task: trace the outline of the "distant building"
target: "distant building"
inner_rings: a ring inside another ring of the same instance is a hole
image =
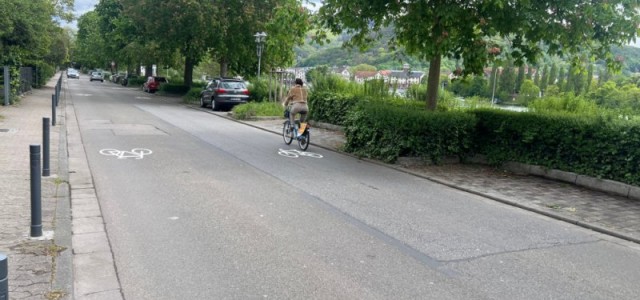
[[[348,66],[337,67],[335,66],[331,69],[332,73],[340,75],[344,78],[348,80],[352,79],[351,78],[351,74],[349,70],[348,71]]]
[[[378,72],[376,71],[359,71],[355,72],[354,77],[355,82],[360,83],[364,83],[365,81],[377,79]]]
[[[426,73],[422,71],[411,71],[408,64],[403,64],[403,70],[380,71],[380,73],[383,79],[387,82],[392,85],[397,85],[398,88],[406,88],[410,85],[415,84],[420,84]]]

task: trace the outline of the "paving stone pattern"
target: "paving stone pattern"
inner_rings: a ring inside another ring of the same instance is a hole
[[[9,267],[9,299],[45,299],[51,289],[52,272],[57,251],[64,251],[54,246],[53,236],[57,190],[60,184],[56,179],[56,172],[58,164],[58,155],[59,127],[50,127],[50,177],[41,177],[42,230],[44,234],[42,238],[30,238],[31,214],[31,191],[29,146],[33,144],[40,145],[43,152],[43,117],[51,118],[51,95],[56,82],[53,78],[45,88],[36,90],[22,98],[17,104],[10,106],[0,106],[0,252],[7,254]]]

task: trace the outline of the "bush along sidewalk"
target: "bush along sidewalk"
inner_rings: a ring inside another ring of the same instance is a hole
[[[640,121],[628,120],[609,116],[581,115],[570,113],[532,113],[514,112],[495,109],[459,110],[439,112],[430,112],[413,104],[403,104],[392,101],[374,101],[353,96],[319,92],[311,97],[311,120],[345,126],[346,145],[345,150],[359,156],[378,159],[388,162],[395,162],[400,156],[420,157],[439,164],[446,157],[456,157],[463,161],[477,154],[485,155],[491,164],[498,165],[510,161],[565,171],[602,179],[607,179],[640,186]]]
[[[345,133],[346,139],[345,150],[360,156],[378,159],[388,162],[395,162],[399,156],[407,156],[422,157],[437,163],[446,157],[453,156],[463,158],[470,154],[475,130],[476,119],[474,115],[460,111],[446,112],[431,112],[377,102],[361,102],[348,113],[345,123]]]
[[[598,116],[588,116],[565,113],[519,113],[495,110],[478,110],[474,112],[478,121],[474,144],[477,152],[485,155],[489,161],[495,164],[511,161],[541,166],[598,178],[618,181],[640,187],[640,122],[636,121]]]

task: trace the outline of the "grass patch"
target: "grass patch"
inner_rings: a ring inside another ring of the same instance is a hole
[[[244,120],[256,117],[272,117],[283,116],[284,112],[284,109],[281,104],[274,102],[249,102],[249,103],[238,105],[233,108],[233,116],[237,119]]]

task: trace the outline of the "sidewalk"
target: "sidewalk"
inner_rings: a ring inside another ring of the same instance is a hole
[[[66,185],[66,174],[60,174],[60,159],[59,145],[62,122],[50,127],[50,176],[41,178],[41,206],[43,238],[30,238],[31,213],[30,145],[40,145],[41,153],[43,149],[43,118],[51,118],[52,114],[51,96],[54,92],[54,87],[59,74],[48,82],[44,88],[34,90],[14,106],[0,106],[0,208],[0,251],[8,255],[9,299],[57,299],[63,288],[58,288],[58,284],[67,285],[64,279],[59,280],[53,276],[56,263],[70,252],[67,245],[56,244],[53,238],[56,227],[56,215],[60,213],[58,209],[58,200],[65,195]],[[59,239],[64,242],[64,233]],[[65,255],[59,254],[66,251]]]
[[[409,173],[455,188],[571,223],[603,233],[638,243],[640,243],[640,201],[601,192],[570,184],[530,175],[519,175],[487,166],[474,164],[419,165],[415,164],[387,164],[376,162],[401,171]],[[317,146],[332,150],[339,150],[345,142],[345,136],[331,125],[332,130],[324,129],[320,124],[313,127],[310,147]],[[276,134],[281,134],[283,120],[253,120],[240,122],[272,132]]]

